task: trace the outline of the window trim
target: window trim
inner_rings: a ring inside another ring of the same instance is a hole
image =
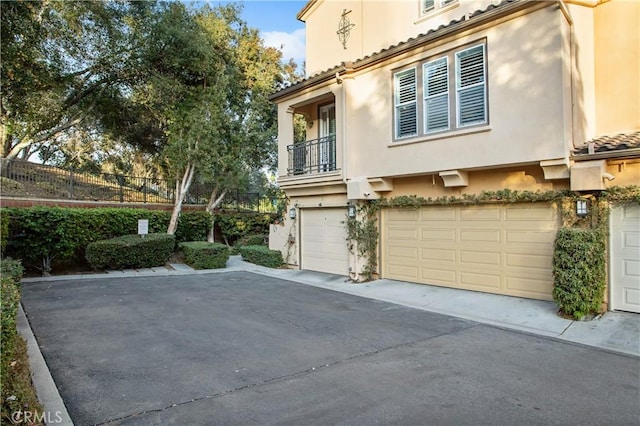
[[[392,143],[398,144],[403,142],[444,137],[454,136],[468,129],[486,128],[490,126],[489,100],[488,53],[486,37],[460,46],[433,54],[413,63],[392,70],[392,97],[393,101],[392,134]],[[460,53],[477,47],[482,46],[484,113],[484,121],[465,124],[460,124],[460,113],[457,78],[458,72],[458,65],[457,58]],[[448,83],[447,100],[449,115],[448,120],[449,124],[447,129],[439,129],[427,131],[427,118],[425,101],[427,98],[425,81],[425,65],[442,59],[447,57],[447,79]],[[416,69],[416,94],[419,100],[417,104],[417,133],[411,135],[399,136],[398,132],[396,112],[396,76],[410,69]]]

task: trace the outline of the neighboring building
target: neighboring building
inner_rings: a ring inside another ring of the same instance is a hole
[[[640,1],[507,1],[457,0],[351,1],[310,0],[297,17],[306,24],[307,79],[271,95],[278,108],[279,182],[297,216],[271,228],[270,247],[282,250],[287,262],[300,268],[360,278],[364,260],[348,251],[345,224],[348,205],[404,195],[438,198],[506,189],[540,191],[564,189],[587,193],[613,185],[640,184]],[[379,277],[540,299],[551,299],[552,284],[551,265],[554,238],[561,221],[556,203],[531,203],[434,206],[417,209],[382,209],[378,222],[380,232],[378,272]],[[639,258],[637,249],[616,280],[632,284],[611,284],[611,299],[616,309],[640,310]],[[637,237],[640,209],[637,205],[614,208],[612,227],[622,226],[631,237],[614,242],[623,245]],[[303,115],[307,124],[305,142],[294,141],[294,114]]]

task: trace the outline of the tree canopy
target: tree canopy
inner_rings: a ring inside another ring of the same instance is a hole
[[[256,30],[248,27],[240,18],[240,6],[232,4],[213,8],[205,6],[194,10],[179,2],[127,1],[66,2],[37,0],[26,2],[2,2],[0,149],[3,158],[26,157],[37,154],[44,160],[59,163],[87,164],[92,167],[132,168],[124,163],[138,160],[169,177],[178,177],[190,163],[197,169],[199,179],[216,180],[223,188],[229,180],[236,184],[253,168],[275,166],[276,113],[267,96],[283,83],[288,65],[281,64],[281,53],[276,49],[265,47]]]

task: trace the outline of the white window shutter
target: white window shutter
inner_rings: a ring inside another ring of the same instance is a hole
[[[399,138],[416,135],[417,133],[417,94],[416,69],[414,68],[396,73],[394,77],[395,109],[395,130],[396,138]]]
[[[484,45],[478,45],[460,52],[456,53],[456,79],[457,95],[458,123],[460,127],[485,123],[487,122],[486,79],[485,72],[486,66]]]
[[[435,61],[429,62],[423,65],[425,130],[427,133],[446,130],[450,129],[449,108],[449,89],[448,66],[448,59],[444,57]]]

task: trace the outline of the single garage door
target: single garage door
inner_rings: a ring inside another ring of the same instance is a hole
[[[389,209],[383,211],[382,273],[385,278],[464,289],[546,300],[552,300],[553,279],[552,274],[552,259],[555,236],[560,223],[557,207],[549,203],[467,206],[438,206],[415,209]]]
[[[346,214],[346,208],[321,208],[317,209],[301,209],[301,261],[302,269],[344,275],[348,275],[348,264],[349,254],[346,241],[346,230],[345,226]]]
[[[613,207],[611,211],[610,270],[610,276],[612,303],[612,309],[640,313],[640,206],[636,204]]]

